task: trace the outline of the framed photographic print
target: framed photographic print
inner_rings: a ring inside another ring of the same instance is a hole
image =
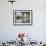
[[[13,10],[13,24],[16,25],[32,25],[32,10]]]

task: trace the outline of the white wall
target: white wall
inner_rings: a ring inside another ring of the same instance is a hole
[[[7,2],[7,0],[0,0],[0,40],[12,40],[10,39],[14,40],[17,36],[18,33],[21,32],[26,32],[31,34],[31,38],[34,40],[41,41],[39,40],[44,40],[42,41],[46,40],[46,0],[17,0],[16,3],[15,2],[13,6],[11,3]],[[31,26],[14,26],[13,23],[13,10],[17,9],[15,10],[25,9],[29,9],[33,10],[33,25]]]

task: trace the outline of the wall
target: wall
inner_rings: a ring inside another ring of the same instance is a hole
[[[26,32],[31,34],[31,38],[34,40],[40,41],[43,40],[43,41],[46,40],[46,1],[44,0],[17,0],[16,3],[15,2],[13,6],[10,2],[9,2],[6,0],[0,0],[0,40],[12,40],[10,39],[14,40],[15,40],[15,39],[17,36],[18,32]],[[32,26],[14,26],[13,23],[13,9],[16,10],[14,9],[18,10],[22,9],[20,10],[25,9],[32,9],[33,11],[33,22]]]

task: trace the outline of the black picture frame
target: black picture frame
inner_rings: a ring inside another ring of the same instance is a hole
[[[31,10],[13,10],[13,25],[27,25],[25,26],[29,25],[32,25],[33,23],[33,11]],[[26,16],[28,17],[26,19],[25,15]],[[21,20],[23,19],[24,21]],[[25,17],[23,17],[23,16],[24,16]],[[25,21],[24,19],[25,18]],[[27,22],[27,20],[28,20],[28,21]]]

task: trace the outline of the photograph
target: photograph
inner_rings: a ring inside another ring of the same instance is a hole
[[[0,0],[0,46],[46,46],[46,0]]]
[[[32,24],[32,10],[13,10],[13,24],[21,24],[19,25],[24,24],[28,24],[26,25],[31,24]]]

